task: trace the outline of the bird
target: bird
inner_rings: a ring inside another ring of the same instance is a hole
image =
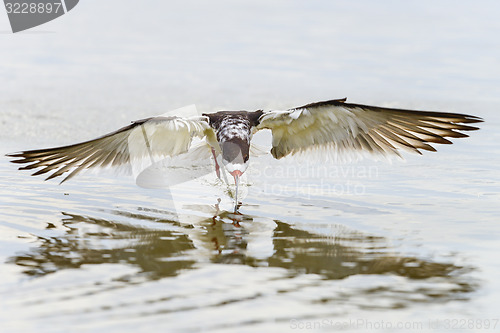
[[[234,178],[236,191],[235,198],[235,212],[238,208],[238,189],[239,179],[249,166],[251,139],[256,132],[266,129],[271,131],[272,138],[270,154],[276,159],[303,153],[315,152],[336,157],[352,153],[365,153],[375,156],[401,156],[401,150],[421,154],[421,150],[437,151],[431,144],[452,144],[447,138],[458,138],[469,137],[463,132],[480,129],[469,124],[483,122],[482,118],[468,114],[402,109],[348,103],[346,98],[311,103],[285,110],[219,111],[192,117],[168,116],[151,117],[136,121],[115,131],[89,141],[53,148],[30,150],[7,154],[8,158],[17,158],[11,162],[24,165],[19,170],[39,169],[32,176],[49,174],[46,180],[65,175],[61,183],[72,178],[83,170],[88,169],[123,166],[137,160],[153,156],[170,157],[188,153],[194,138],[200,139],[206,152],[211,152],[218,178],[222,167]]]

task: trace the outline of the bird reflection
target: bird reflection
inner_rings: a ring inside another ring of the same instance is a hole
[[[194,248],[193,244],[186,234],[169,230],[151,229],[116,221],[64,213],[62,223],[66,230],[65,235],[58,237],[46,237],[38,236],[39,246],[33,248],[31,252],[14,257],[13,261],[18,265],[26,267],[25,274],[36,276],[43,275],[67,268],[77,268],[86,264],[119,263],[127,263],[139,267],[140,271],[148,273],[151,278],[156,278],[176,275],[179,270],[191,267],[195,261],[177,257]],[[178,229],[184,228],[176,222],[168,220],[161,220],[157,222],[170,224]],[[134,214],[137,219],[146,218],[141,214]],[[117,214],[132,215],[123,212]]]
[[[215,263],[238,264],[251,264],[251,257],[246,254],[248,231],[239,223],[246,222],[250,222],[253,220],[250,216],[239,213],[221,212],[212,218],[213,222],[211,225],[207,225],[205,229],[206,233],[201,236],[205,244],[212,244],[211,261]]]
[[[359,274],[389,274],[414,279],[441,277],[457,286],[446,295],[442,295],[446,300],[474,290],[474,286],[461,277],[470,269],[450,263],[436,262],[423,258],[402,255],[390,246],[387,239],[338,226],[325,233],[302,229],[282,221],[267,220],[273,225],[272,233],[260,237],[271,237],[272,249],[267,257],[255,257],[248,249],[248,244],[256,237],[248,231],[257,217],[220,211],[216,204],[215,209],[216,214],[210,218],[202,218],[194,224],[157,217],[162,213],[142,208],[136,212],[114,211],[109,219],[65,213],[61,222],[65,229],[62,235],[51,237],[38,237],[38,245],[29,252],[14,256],[10,261],[24,267],[27,275],[39,276],[68,268],[77,268],[86,264],[117,263],[130,265],[138,269],[138,273],[153,279],[177,275],[185,269],[195,269],[197,264],[233,264],[257,267],[278,267],[286,269],[291,277],[301,274],[317,274],[326,279],[340,279]],[[51,232],[58,228],[51,224]]]
[[[339,279],[358,274],[393,274],[408,277],[414,279],[420,279],[432,277],[443,277],[464,268],[447,263],[434,262],[412,257],[399,256],[390,252],[385,238],[365,235],[357,232],[348,232],[342,231],[337,234],[332,234],[328,236],[318,235],[307,231],[296,229],[283,222],[277,222],[277,226],[274,231],[273,241],[276,251],[268,260],[270,266],[283,267],[295,272],[313,273],[323,275],[329,279]]]

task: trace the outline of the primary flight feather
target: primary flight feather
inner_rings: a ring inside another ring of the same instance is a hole
[[[218,158],[222,157],[222,164],[238,183],[238,179],[247,170],[252,135],[259,130],[268,129],[272,132],[272,156],[277,159],[290,155],[317,150],[336,156],[354,152],[365,152],[377,155],[400,155],[401,149],[421,154],[420,150],[436,151],[430,144],[452,144],[447,138],[468,137],[462,132],[479,129],[468,124],[484,121],[479,117],[465,114],[397,109],[347,103],[345,98],[314,103],[286,110],[252,111],[221,111],[191,118],[173,117],[153,117],[137,121],[116,131],[90,141],[54,148],[30,150],[7,155],[16,158],[13,163],[26,164],[21,170],[39,169],[32,175],[49,174],[47,180],[67,174],[62,182],[70,179],[85,169],[121,166],[132,163],[132,159],[150,158],[154,156],[175,156],[188,152],[195,137],[205,141],[207,150],[211,151],[218,176],[220,177]]]

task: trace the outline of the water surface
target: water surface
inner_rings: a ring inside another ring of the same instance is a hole
[[[500,328],[498,313],[500,286],[498,279],[500,176],[499,86],[498,5],[485,1],[469,5],[452,2],[358,3],[280,2],[273,8],[261,1],[240,7],[228,2],[171,4],[154,0],[150,4],[88,1],[80,3],[71,13],[38,29],[52,33],[3,34],[0,75],[4,84],[0,90],[0,152],[67,144],[96,137],[136,120],[194,103],[200,111],[293,107],[313,101],[347,96],[349,101],[376,105],[470,113],[485,118],[480,130],[424,156],[406,155],[406,160],[319,164],[311,160],[274,160],[267,155],[254,159],[247,176],[240,214],[232,214],[229,189],[216,182],[214,174],[168,189],[143,189],[136,186],[132,177],[107,173],[82,175],[61,186],[19,171],[5,158],[0,159],[0,322],[5,332],[132,331],[282,331],[310,329],[449,331],[454,329],[491,330]]]

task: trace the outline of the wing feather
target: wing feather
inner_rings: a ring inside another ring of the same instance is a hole
[[[311,150],[324,149],[332,151],[337,156],[351,152],[367,152],[378,155],[395,155],[400,156],[399,149],[421,154],[420,150],[437,151],[429,143],[452,144],[445,137],[459,138],[468,136],[460,131],[471,131],[479,128],[464,124],[483,122],[481,118],[466,114],[409,110],[377,107],[358,104],[347,103],[342,99],[314,103],[284,111],[267,111],[260,117],[257,129],[268,129],[272,130],[273,142],[272,155],[277,159],[300,152],[305,152]]]
[[[154,117],[137,121],[116,131],[95,139],[71,145],[53,148],[32,150],[9,154],[7,156],[17,158],[13,163],[26,164],[18,169],[25,170],[40,169],[31,175],[39,175],[50,173],[46,180],[58,177],[70,172],[60,183],[67,181],[85,169],[95,168],[118,167],[126,165],[134,161],[154,156],[174,156],[186,152],[189,148],[193,137],[203,138],[211,130],[206,117],[181,118],[177,117]]]

